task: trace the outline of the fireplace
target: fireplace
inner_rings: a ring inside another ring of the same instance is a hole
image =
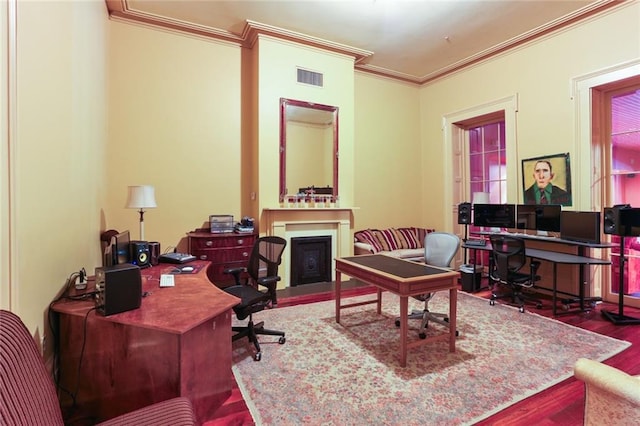
[[[290,285],[294,286],[319,282],[330,282],[332,277],[331,264],[332,254],[331,250],[332,244],[332,236],[310,236],[308,237],[297,237],[291,239],[291,260]]]

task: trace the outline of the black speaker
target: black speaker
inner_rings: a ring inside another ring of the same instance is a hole
[[[102,315],[106,316],[139,308],[141,303],[142,289],[140,268],[131,264],[126,263],[112,266],[99,267],[95,269],[95,286],[96,290],[95,299],[95,304],[97,312]]]
[[[160,251],[160,243],[158,242],[149,242],[150,264],[153,266],[158,265],[159,261]]]
[[[604,209],[603,228],[603,233],[621,236],[640,236],[640,208],[633,208],[627,205],[623,205],[621,206],[616,206]]]
[[[129,258],[131,263],[141,268],[150,266],[150,260],[151,260],[149,244],[147,241],[130,241],[130,256]]]
[[[458,224],[470,224],[471,222],[471,203],[466,202],[458,205]]]

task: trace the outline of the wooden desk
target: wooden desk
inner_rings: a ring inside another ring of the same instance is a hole
[[[82,413],[101,421],[138,408],[176,396],[187,396],[192,402],[200,423],[209,420],[230,394],[233,382],[231,367],[231,308],[240,300],[215,287],[207,278],[208,262],[196,261],[188,264],[195,267],[194,272],[175,275],[175,287],[159,288],[160,273],[169,273],[179,265],[164,264],[141,270],[143,291],[148,293],[138,309],[105,317],[96,313],[93,301],[60,301],[51,308],[59,314],[59,347],[60,383],[63,388],[76,393],[76,402]],[[64,409],[73,403],[69,396],[61,393],[61,403]]]
[[[335,259],[336,265],[336,281],[335,288],[336,310],[336,322],[340,323],[340,313],[342,309],[368,304],[377,303],[377,312],[381,315],[381,298],[383,289],[400,296],[400,363],[401,367],[406,367],[407,350],[437,340],[449,339],[450,352],[455,352],[457,292],[457,283],[459,272],[412,262],[383,255],[375,254],[341,258]],[[408,342],[408,297],[443,290],[449,290],[450,297],[449,316],[449,333],[430,337],[426,339]],[[371,284],[378,288],[376,299],[343,305],[341,303],[341,273]]]

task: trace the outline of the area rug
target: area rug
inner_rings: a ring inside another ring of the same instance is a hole
[[[406,368],[399,367],[399,332],[394,323],[399,311],[398,296],[383,293],[383,315],[377,315],[374,304],[342,310],[340,325],[335,322],[335,301],[329,301],[269,310],[255,315],[269,328],[286,331],[286,344],[280,345],[272,336],[261,336],[262,361],[253,361],[253,347],[244,339],[234,342],[233,371],[244,398],[257,425],[461,425],[472,424],[572,376],[574,362],[581,357],[602,361],[624,350],[631,344],[528,312],[524,313],[505,305],[490,306],[488,300],[464,293],[458,295],[458,336],[455,353],[448,352],[448,341],[436,342],[409,350]],[[448,292],[439,292],[429,304],[433,312],[448,312]],[[418,321],[410,321],[410,339],[417,339]],[[428,334],[444,332],[444,327],[434,324],[429,326]],[[343,299],[349,302],[370,299],[372,295]],[[410,308],[420,309],[419,303],[410,298]]]

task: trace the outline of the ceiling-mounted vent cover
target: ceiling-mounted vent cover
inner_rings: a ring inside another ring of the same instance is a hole
[[[303,69],[297,68],[297,82],[305,84],[314,85],[314,86],[323,87],[323,74]]]

